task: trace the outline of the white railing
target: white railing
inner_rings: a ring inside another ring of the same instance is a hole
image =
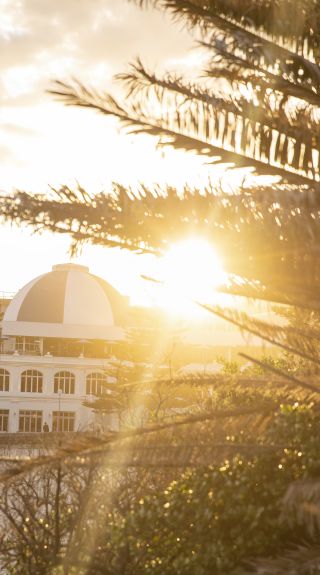
[[[14,298],[15,292],[0,291],[0,300],[6,300]]]

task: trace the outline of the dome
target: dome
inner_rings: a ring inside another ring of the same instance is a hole
[[[103,279],[90,273],[86,266],[68,263],[53,266],[52,271],[33,279],[18,292],[12,300],[5,313],[2,324],[2,334],[8,336],[31,336],[69,338],[104,339],[112,341],[123,339],[123,326],[124,317],[128,307],[128,300]]]

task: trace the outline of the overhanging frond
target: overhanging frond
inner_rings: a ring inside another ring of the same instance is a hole
[[[130,133],[138,134],[142,132],[159,138],[159,145],[170,145],[176,148],[194,152],[212,158],[212,163],[220,163],[229,164],[234,168],[252,168],[257,175],[271,175],[278,176],[287,181],[303,184],[309,184],[313,179],[318,179],[319,167],[314,164],[314,157],[302,142],[297,143],[299,152],[294,153],[294,142],[279,142],[282,135],[278,134],[279,143],[275,146],[276,156],[274,156],[274,135],[270,130],[266,132],[264,126],[257,123],[253,125],[237,125],[236,117],[232,118],[233,127],[230,122],[231,118],[225,115],[215,118],[201,101],[201,108],[186,104],[184,109],[175,108],[173,114],[170,108],[158,111],[153,118],[141,100],[134,101],[126,108],[122,106],[109,94],[102,95],[88,89],[78,82],[70,84],[58,82],[57,89],[49,92],[62,99],[65,104],[90,108],[109,116],[115,116]],[[300,157],[303,153],[302,167],[300,165]],[[248,147],[254,146],[253,150],[249,151]],[[277,161],[279,153],[281,162]],[[300,169],[304,170],[303,174],[299,173]],[[220,126],[224,126],[222,134]],[[235,142],[240,139],[239,144]],[[291,163],[289,157],[293,158]]]
[[[206,192],[186,188],[184,194],[180,195],[170,187],[148,189],[145,185],[135,192],[115,183],[109,193],[101,193],[84,202],[78,194],[64,188],[56,194],[53,189],[48,196],[17,192],[11,196],[1,196],[2,216],[8,220],[32,226],[37,231],[46,230],[69,234],[76,245],[85,242],[109,246],[117,246],[136,251],[149,251],[160,254],[165,250],[168,243],[195,233],[219,247],[226,272],[238,277],[238,284],[224,287],[226,291],[234,289],[241,295],[257,295],[257,290],[268,299],[281,295],[276,301],[292,304],[300,301],[302,306],[318,306],[320,289],[320,224],[319,196],[314,189],[295,186],[278,187],[262,187],[256,190],[247,190],[240,194],[230,195],[208,188]]]
[[[147,97],[151,102],[155,101],[162,111],[175,109],[178,128],[185,134],[198,134],[203,141],[216,144],[226,150],[233,151],[252,158],[266,162],[270,165],[284,166],[297,172],[304,172],[305,176],[315,178],[319,176],[319,167],[320,125],[311,118],[308,108],[293,109],[292,105],[271,104],[271,97],[265,96],[261,102],[257,93],[245,98],[238,90],[234,94],[216,95],[213,91],[198,84],[183,81],[181,77],[170,74],[162,77],[147,71],[139,59],[131,67],[127,73],[117,75],[127,88],[127,95],[132,98],[133,105],[141,106],[142,98]],[[169,117],[163,113],[158,119],[166,125],[170,123]],[[224,74],[225,65],[220,73]],[[239,73],[242,80],[244,75]]]
[[[236,25],[249,32],[258,30],[262,37],[266,37],[272,41],[281,39],[282,44],[292,46],[298,54],[310,54],[317,60],[319,52],[319,40],[313,32],[319,25],[320,16],[317,4],[311,0],[288,0],[278,3],[262,1],[257,5],[248,0],[240,2],[229,0],[130,0],[142,7],[152,6],[170,12],[173,17],[192,27],[199,25],[205,30],[212,25],[216,26],[219,18],[226,25]]]

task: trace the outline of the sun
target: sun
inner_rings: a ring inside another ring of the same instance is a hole
[[[196,238],[190,238],[171,246],[159,262],[158,269],[158,277],[161,282],[158,287],[157,303],[166,310],[172,313],[185,316],[194,316],[199,314],[200,309],[196,302],[209,303],[217,303],[223,296],[217,293],[216,288],[226,282],[226,274],[223,270],[222,263],[214,247],[204,240]]]

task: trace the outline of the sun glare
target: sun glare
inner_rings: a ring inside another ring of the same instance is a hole
[[[195,316],[199,314],[200,309],[196,302],[211,303],[221,299],[215,289],[226,281],[226,275],[223,270],[222,264],[217,253],[211,245],[202,239],[191,238],[174,244],[163,257],[160,263],[161,282],[159,289],[158,304],[168,311],[181,315]]]

